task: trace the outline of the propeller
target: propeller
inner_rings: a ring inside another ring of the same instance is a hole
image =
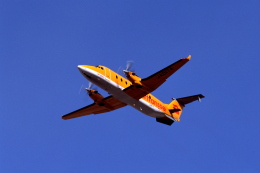
[[[81,87],[79,91],[80,96],[81,95],[84,94],[84,97],[82,98],[85,98],[85,94],[88,94],[90,96],[94,93],[98,93],[98,91],[94,89],[92,89],[93,85],[93,83],[89,82],[89,84],[87,88],[83,85]]]
[[[80,88],[79,93],[80,95],[85,94],[86,94],[86,89],[85,85],[82,85]]]
[[[123,70],[124,73],[127,78],[129,76],[129,72],[131,71],[129,71],[132,66],[134,62],[132,61],[127,61],[126,68],[127,69]]]
[[[87,102],[89,99],[90,98],[85,96],[87,96],[86,87],[87,86],[83,85],[80,87],[79,94],[79,95],[82,101],[83,100],[85,102]]]
[[[93,83],[89,82],[89,84],[88,88],[86,88],[87,91],[92,89],[93,85]]]
[[[122,66],[120,66],[117,71],[118,74],[123,75],[124,74],[123,71]]]
[[[132,61],[127,61],[126,67],[126,71],[125,69],[124,71],[128,72],[129,70],[132,66],[134,62]]]

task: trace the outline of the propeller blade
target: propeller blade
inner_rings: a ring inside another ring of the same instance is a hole
[[[92,89],[93,85],[93,83],[89,82],[89,85],[87,89]]]
[[[85,91],[86,87],[83,85],[80,87],[79,94],[86,94],[86,89]]]
[[[89,99],[88,94],[86,90],[87,89],[86,86],[82,85],[80,88],[79,92],[79,96],[82,101],[87,102]]]
[[[125,72],[126,71],[130,71],[129,70],[132,66],[134,62],[132,61],[127,61],[126,68]]]
[[[96,88],[92,89],[94,85],[93,83],[89,82],[88,88],[85,88],[87,87],[83,85],[80,87],[79,94],[80,96],[83,101],[87,101],[89,99],[90,93],[92,96],[93,92],[96,93],[98,93],[97,89],[98,89],[95,85],[95,87]]]
[[[123,71],[122,67],[120,66],[117,71],[118,75],[121,71]]]

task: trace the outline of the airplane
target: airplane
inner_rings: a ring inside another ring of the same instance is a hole
[[[127,65],[126,69],[122,71],[125,74],[126,78],[106,67],[100,65],[96,66],[82,65],[77,65],[80,72],[85,78],[91,82],[90,86],[85,89],[88,94],[94,101],[94,103],[67,114],[61,117],[65,120],[93,114],[99,114],[112,111],[128,105],[148,116],[155,118],[157,122],[168,125],[172,125],[174,122],[179,121],[183,110],[186,105],[187,104],[197,100],[200,101],[205,97],[201,94],[180,98],[174,99],[173,98],[169,104],[164,103],[151,94],[151,93],[161,85],[174,73],[178,70],[191,59],[191,54],[186,58],[181,59],[146,78],[141,78],[131,71],[129,71],[131,63]],[[98,91],[91,89],[92,83],[106,91],[111,96],[103,97]]]

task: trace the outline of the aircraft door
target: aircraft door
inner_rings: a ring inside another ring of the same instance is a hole
[[[109,79],[111,79],[111,73],[110,69],[106,68],[105,69],[105,76]]]
[[[105,73],[106,74],[104,74],[106,78],[109,78],[107,79],[111,80],[111,70],[108,68],[106,68],[104,69]],[[106,85],[105,88],[105,90],[109,92],[110,88],[111,90],[111,85]]]

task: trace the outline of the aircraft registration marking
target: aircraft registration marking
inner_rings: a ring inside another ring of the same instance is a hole
[[[159,79],[168,73],[172,70],[174,69],[171,67],[166,69],[165,70],[158,74],[158,79]]]

